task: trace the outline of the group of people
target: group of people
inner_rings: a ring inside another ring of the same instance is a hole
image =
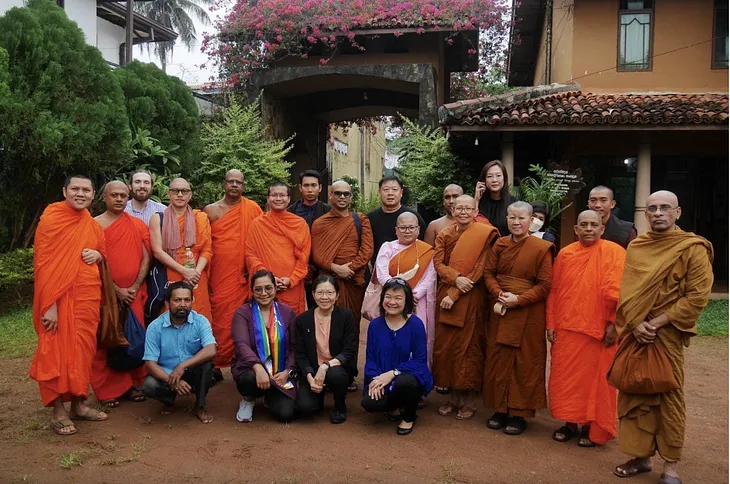
[[[85,405],[90,384],[98,400],[114,408],[124,396],[138,402],[148,397],[162,401],[164,413],[173,412],[176,396],[195,395],[195,413],[203,424],[214,420],[206,405],[208,389],[223,378],[221,368],[229,367],[241,398],[236,417],[239,422],[251,422],[257,398],[262,398],[272,417],[283,422],[323,410],[326,391],[333,394],[332,424],[347,420],[346,393],[356,390],[361,317],[369,319],[361,405],[367,412],[385,412],[401,436],[412,432],[417,412],[432,388],[448,397],[436,412],[462,420],[475,416],[479,400],[494,412],[487,420],[488,428],[519,436],[537,411],[547,406],[545,377],[548,343],[551,353],[549,389],[551,414],[564,423],[552,437],[562,443],[577,437],[578,446],[589,447],[614,439],[619,417],[620,450],[635,457],[613,471],[621,478],[652,470],[650,458],[657,450],[666,463],[660,483],[676,484],[684,430],[683,353],[712,287],[712,246],[703,238],[681,230],[675,223],[682,213],[675,194],[656,191],[645,201],[649,232],[639,235],[633,225],[615,217],[613,192],[603,185],[594,188],[574,227],[577,241],[558,251],[551,233],[542,230],[550,216],[546,203],[516,201],[510,194],[505,166],[496,159],[482,169],[473,197],[454,184],[443,190],[444,216],[426,225],[419,214],[401,204],[403,185],[397,177],[384,177],[378,185],[382,206],[366,215],[352,211],[352,187],[342,180],[329,186],[329,204],[319,201],[322,185],[318,171],[306,171],[299,176],[300,200],[292,204],[288,185],[280,181],[269,186],[266,212],[244,196],[245,181],[242,172],[233,169],[224,176],[225,197],[199,211],[191,209],[192,187],[182,178],[170,182],[168,207],[151,200],[152,178],[144,169],[133,173],[128,184],[110,181],[103,189],[106,212],[93,219],[88,210],[95,194],[92,181],[84,176],[69,176],[63,190],[65,200],[47,207],[36,230],[34,323],[40,340],[31,368],[45,405],[53,407],[52,429],[61,436],[75,434],[74,420],[107,420],[108,414]],[[142,322],[145,318],[146,282],[151,263],[166,267],[166,310],[147,325],[143,366],[122,372],[108,367],[106,351],[95,344],[101,306],[110,293]],[[606,380],[620,342],[632,338],[644,345],[662,345],[680,388],[661,394],[618,393]],[[114,284],[103,283],[106,269]]]

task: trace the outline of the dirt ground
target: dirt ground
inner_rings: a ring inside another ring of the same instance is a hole
[[[125,400],[119,408],[110,411],[110,421],[99,423],[80,422],[76,437],[55,437],[47,427],[51,412],[40,405],[36,384],[27,378],[29,358],[0,359],[3,375],[0,379],[0,424],[5,435],[0,440],[0,483],[125,483],[131,482],[184,483],[197,481],[216,484],[237,483],[541,483],[623,483],[611,473],[614,466],[625,460],[615,441],[602,448],[582,449],[573,442],[563,444],[551,441],[551,432],[560,425],[543,410],[532,422],[524,435],[515,437],[486,429],[485,420],[491,412],[481,408],[473,420],[462,422],[436,415],[436,409],[446,398],[432,392],[411,436],[396,436],[395,426],[380,415],[366,415],[359,405],[359,393],[348,397],[349,417],[344,425],[331,425],[328,420],[330,398],[324,415],[315,420],[281,424],[271,421],[262,405],[257,406],[252,424],[239,424],[234,417],[239,397],[229,375],[209,393],[210,408],[217,419],[210,425],[202,425],[185,408],[189,403],[183,400],[177,413],[161,417],[158,402],[131,403]],[[683,461],[680,470],[684,483],[728,483],[728,339],[695,338],[687,352],[686,375],[687,427]],[[657,482],[658,471],[627,480],[634,484]]]

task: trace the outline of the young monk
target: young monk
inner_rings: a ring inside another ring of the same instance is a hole
[[[553,440],[566,443],[577,434],[578,424],[582,426],[578,443],[580,447],[592,447],[598,444],[604,444],[616,437],[616,389],[609,385],[606,376],[616,351],[615,311],[625,258],[625,250],[617,244],[600,239],[605,228],[599,214],[591,210],[580,212],[574,230],[579,240],[561,249],[554,265],[551,289],[547,301],[547,338],[551,343],[551,366],[549,386],[551,416],[567,423],[553,433]]]
[[[249,275],[264,269],[271,271],[275,276],[277,299],[293,309],[295,314],[301,314],[305,309],[304,280],[307,274],[311,247],[311,239],[308,225],[304,219],[287,211],[290,200],[289,186],[282,182],[275,182],[269,188],[267,199],[269,211],[252,221],[246,241],[245,252],[246,264]]]
[[[455,223],[455,220],[452,213],[456,198],[464,194],[462,187],[455,184],[449,184],[444,188],[443,195],[443,205],[445,212],[444,216],[430,222],[426,230],[423,241],[434,247],[437,234],[446,227]]]
[[[476,411],[475,395],[481,386],[484,366],[486,305],[487,293],[483,280],[483,273],[493,245],[499,234],[493,226],[475,222],[476,203],[473,197],[464,194],[456,199],[453,213],[457,224],[445,228],[437,236],[433,263],[440,279],[436,301],[439,306],[437,310],[433,359],[433,374],[436,386],[453,389],[446,404],[438,409],[439,415],[446,416],[456,412],[455,417],[460,420],[471,419]]]
[[[513,202],[507,209],[507,227],[511,235],[500,238],[494,245],[494,252],[487,263],[484,275],[490,296],[496,302],[491,310],[487,328],[487,353],[484,371],[483,400],[485,407],[492,408],[495,412],[487,423],[488,427],[495,430],[502,429],[507,435],[519,435],[527,428],[525,418],[534,416],[536,410],[546,407],[545,380],[546,348],[545,333],[545,300],[549,293],[552,274],[552,262],[555,248],[553,244],[530,235],[529,228],[532,218],[532,206],[525,202]]]
[[[263,213],[257,203],[243,196],[245,182],[243,172],[234,169],[227,172],[224,179],[224,198],[205,207],[204,211],[208,216],[211,226],[212,250],[212,259],[210,265],[211,310],[212,316],[211,326],[217,343],[217,351],[214,363],[217,369],[230,366],[234,353],[234,347],[231,335],[231,326],[233,315],[239,306],[249,299],[248,275],[245,268],[245,256],[244,249],[249,229],[253,220]]]
[[[98,421],[109,419],[106,414],[89,407],[84,403],[88,395],[91,365],[96,349],[96,333],[100,318],[101,284],[98,263],[102,261],[105,250],[103,229],[88,212],[95,193],[92,181],[87,176],[78,175],[67,178],[63,188],[64,201],[51,204],[43,212],[36,231],[34,242],[34,271],[35,277],[33,315],[34,328],[38,336],[38,344],[30,369],[30,377],[38,382],[43,406],[54,408],[51,427],[55,433],[66,436],[78,432],[71,419]],[[67,411],[63,404],[71,401],[71,413]]]
[[[120,181],[112,181],[106,185],[103,196],[107,211],[95,218],[104,230],[108,266],[119,302],[129,308],[140,323],[144,324],[144,306],[147,296],[145,280],[149,269],[151,249],[148,228],[142,220],[134,217],[124,211],[129,194],[127,185]],[[97,399],[111,409],[120,405],[119,399],[126,394],[134,402],[144,401],[145,397],[141,390],[146,374],[144,366],[128,371],[115,371],[107,365],[107,351],[98,348],[92,364],[91,384]]]

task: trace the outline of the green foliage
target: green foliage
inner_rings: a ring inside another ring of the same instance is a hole
[[[0,357],[19,357],[30,356],[34,352],[36,344],[36,334],[34,330],[32,314],[32,309],[26,308],[0,315]]]
[[[30,303],[32,299],[32,287],[34,279],[33,266],[33,249],[22,249],[0,254],[0,313],[7,310],[24,306]]]
[[[0,141],[3,149],[0,155],[0,227],[5,228],[0,233],[0,250],[28,246],[31,242],[35,227],[45,206],[61,197],[61,187],[66,176],[75,173],[84,173],[99,183],[107,173],[116,171],[129,157],[128,151],[130,136],[129,123],[119,82],[97,48],[87,45],[81,29],[52,0],[30,0],[26,7],[9,9],[0,19],[0,102]]]
[[[427,126],[421,126],[410,120],[401,116],[403,122],[404,136],[394,141],[394,149],[401,154],[400,161],[400,175],[410,194],[409,203],[417,202],[435,213],[441,213],[443,190],[448,184],[455,183],[463,187],[473,187],[476,182],[476,175],[472,173],[472,167],[465,161],[454,154],[444,133],[440,128],[431,128]]]
[[[546,203],[549,209],[549,219],[546,225],[546,229],[555,221],[559,221],[561,213],[573,203],[564,206],[562,205],[564,197],[559,184],[555,179],[549,176],[546,169],[538,165],[530,164],[529,171],[535,174],[535,178],[531,177],[525,177],[521,179],[519,185],[512,187],[512,193],[517,199],[531,203],[537,201],[541,201]]]
[[[339,178],[351,185],[352,197],[351,209],[357,212],[364,213],[368,213],[381,205],[380,197],[376,194],[371,194],[363,196],[358,179],[349,175],[345,175]]]
[[[728,319],[729,309],[728,300],[711,300],[701,314],[697,323],[698,335],[703,336],[718,336],[727,337],[729,332],[728,329]]]
[[[231,169],[239,169],[245,176],[245,195],[254,200],[263,207],[266,202],[269,185],[276,181],[289,182],[292,163],[285,161],[285,157],[292,147],[288,145],[292,138],[285,140],[269,140],[265,138],[258,101],[243,106],[234,100],[229,107],[223,110],[218,118],[204,125],[201,134],[203,153],[201,162],[191,178],[195,199],[195,205],[199,207],[217,200],[223,196],[223,181],[226,172]]]

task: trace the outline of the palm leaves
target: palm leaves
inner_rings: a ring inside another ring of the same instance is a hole
[[[565,192],[560,183],[548,175],[548,169],[532,163],[529,168],[530,172],[534,173],[536,177],[525,177],[521,179],[520,183],[512,188],[513,195],[518,199],[530,203],[537,201],[541,201],[547,204],[549,211],[549,219],[546,224],[546,228],[554,220],[559,219],[560,214],[573,203],[572,202],[565,206],[562,205],[565,196]]]

